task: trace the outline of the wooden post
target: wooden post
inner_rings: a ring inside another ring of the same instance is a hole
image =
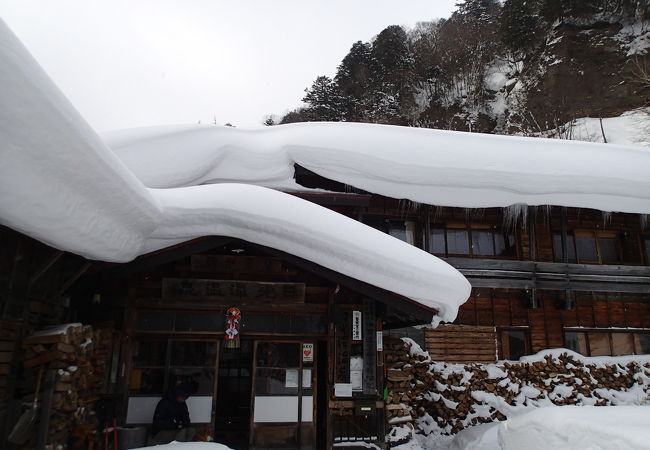
[[[528,206],[528,223],[529,247],[529,260],[535,262],[536,258],[536,235],[535,231],[536,225],[536,208],[532,206]],[[528,307],[535,310],[539,305],[536,296],[536,268],[534,263],[533,265],[531,277],[533,285],[529,292]]]
[[[46,376],[44,390],[44,395],[41,404],[41,408],[38,429],[36,450],[44,450],[49,436],[49,424],[51,412],[51,406],[53,393],[55,382],[55,377],[56,369],[48,369]]]

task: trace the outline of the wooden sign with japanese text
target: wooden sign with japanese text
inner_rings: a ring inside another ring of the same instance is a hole
[[[221,280],[197,279],[164,278],[162,282],[162,299],[187,300],[221,300],[240,303],[265,303],[284,304],[303,303],[305,296],[305,283],[282,283]]]

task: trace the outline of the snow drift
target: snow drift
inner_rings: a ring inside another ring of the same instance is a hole
[[[234,184],[167,189],[149,189],[118,159],[70,104],[4,23],[0,21],[0,156],[0,223],[57,248],[104,261],[126,262],[142,254],[201,236],[221,235],[239,238],[287,252],[438,309],[440,319],[454,320],[459,305],[467,299],[471,288],[466,279],[452,267],[431,255],[349,218],[285,193],[257,186]],[[174,162],[179,175],[169,172],[160,178],[170,177],[170,186],[183,186],[182,179],[200,179],[201,171],[211,171],[214,163],[201,168],[199,159],[192,160],[197,164],[180,164],[186,159],[178,153]],[[250,160],[249,177],[267,176],[264,167],[274,159]],[[147,157],[152,168],[157,166],[157,160],[170,160],[151,152]],[[189,151],[192,147],[190,139],[184,147]],[[221,157],[213,154],[213,162]]]
[[[472,208],[505,207],[515,204],[565,206],[634,213],[650,214],[650,149],[628,146],[423,129],[370,124],[321,122],[286,125],[247,130],[206,125],[187,125],[141,128],[104,133],[103,138],[124,163],[146,186],[164,188],[237,181],[290,190],[302,188],[293,181],[293,164],[298,164],[322,176],[377,194],[434,205]]]
[[[627,450],[646,449],[650,448],[650,430],[647,425],[650,421],[650,406],[613,406],[609,407],[563,406],[555,407],[541,408],[511,419],[499,425],[498,437],[501,448],[507,450],[528,449],[532,450],[551,449],[560,450],[583,449],[603,450],[612,449]]]

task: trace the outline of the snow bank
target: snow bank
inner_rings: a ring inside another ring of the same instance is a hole
[[[57,248],[104,261],[125,262],[145,253],[198,237],[209,235],[231,236],[279,249],[438,309],[440,318],[449,321],[455,318],[458,306],[469,297],[471,286],[460,273],[434,256],[344,216],[290,195],[261,187],[236,184],[213,185],[173,189],[146,188],[99,138],[56,87],[6,26],[0,20],[0,143],[0,223]],[[164,155],[142,154],[157,175],[169,177],[171,186],[185,185],[183,181],[212,179],[215,165],[205,163],[210,152],[197,152],[197,145],[216,128],[203,128],[194,141],[182,133],[173,136],[184,136],[173,151],[161,144]],[[277,164],[277,155],[249,154],[243,173],[241,163],[233,164],[231,159],[212,152],[212,162],[223,160],[223,164],[216,164],[226,174],[237,169],[237,177],[251,181],[256,177],[271,180],[290,178],[289,172]],[[248,140],[230,150],[246,153],[245,149],[263,146],[268,137],[262,133],[257,145],[250,145]],[[158,160],[173,164],[174,169],[161,175]],[[180,148],[188,153],[175,153]]]
[[[608,143],[613,144],[630,146],[632,145],[639,146],[650,147],[650,108],[641,108],[626,112],[617,117],[602,118],[602,126],[599,118],[579,118],[565,124],[560,127],[564,136],[569,135],[572,140],[604,143],[603,132]],[[554,130],[549,130],[540,134],[547,137],[556,137],[558,131]]]
[[[229,450],[233,450],[228,447],[222,444],[205,442],[189,442],[183,443],[174,441],[168,444],[145,447],[136,450],[140,450],[156,448],[163,450]]]
[[[569,141],[492,135],[369,124],[320,122],[284,125],[250,130],[202,125],[159,127],[112,132],[103,135],[106,142],[132,171],[148,186],[164,188],[236,181],[276,187],[293,184],[293,164],[297,163],[322,176],[378,194],[435,205],[476,208],[509,206],[515,204],[568,206],[637,213],[650,213],[650,149]]]
[[[504,450],[517,450],[525,448],[531,450],[542,449],[567,450],[580,449],[603,450],[616,449],[621,450],[650,449],[650,407],[640,406],[590,407],[564,406],[558,407],[541,408],[510,419],[500,425],[498,432],[499,443]]]
[[[458,433],[451,442],[448,450],[498,450],[501,448],[498,442],[498,434],[500,423],[488,423],[470,427]],[[520,447],[522,449],[529,447]]]

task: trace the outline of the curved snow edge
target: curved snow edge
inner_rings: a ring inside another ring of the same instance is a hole
[[[301,190],[293,178],[294,164],[298,164],[324,177],[384,196],[440,206],[476,208],[507,207],[515,204],[552,205],[644,214],[650,213],[650,148],[511,136],[503,136],[429,129],[358,123],[318,123],[294,124],[252,129],[243,129],[205,125],[180,125],[141,128],[113,131],[101,135],[107,144],[144,184],[150,187],[165,188],[227,182],[243,182],[289,190]]]
[[[145,187],[103,142],[63,95],[0,19],[0,161],[0,223],[56,248],[103,261],[127,262],[142,254],[206,235],[220,235],[240,238],[290,253],[368,283],[410,298],[436,310],[442,320],[452,321],[456,316],[458,307],[468,298],[471,288],[467,280],[455,269],[436,257],[342,215],[294,196],[262,187],[229,184],[158,190]]]

